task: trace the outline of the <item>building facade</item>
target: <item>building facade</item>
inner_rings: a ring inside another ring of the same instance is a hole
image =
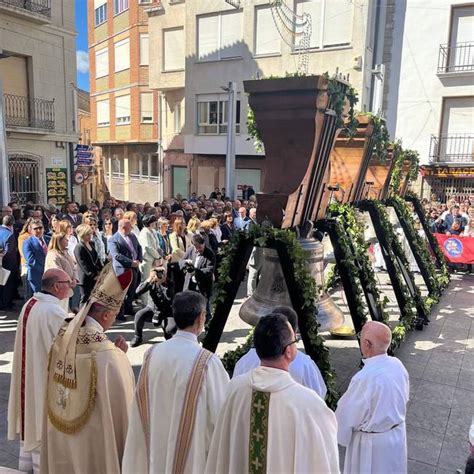
[[[78,139],[75,104],[76,64],[74,7],[64,0],[30,0],[26,2],[11,0],[0,0],[0,77],[3,95],[3,113],[5,120],[9,183],[11,199],[26,202],[61,204],[74,195],[72,190],[73,148]],[[52,179],[53,173],[58,179]]]
[[[474,2],[438,0],[422,3],[411,0],[406,2],[392,2],[393,20],[393,38],[391,56],[392,69],[399,71],[389,78],[386,84],[387,112],[387,123],[393,135],[403,140],[404,147],[418,150],[423,166],[422,194],[428,199],[432,193],[443,202],[452,196],[467,197],[474,194]]]
[[[236,174],[234,195],[239,196],[242,185],[252,185],[258,192],[264,171],[264,155],[256,150],[247,133],[246,120],[248,105],[242,82],[248,79],[278,76],[297,72],[301,56],[295,48],[301,35],[297,24],[278,29],[269,0],[244,0],[236,1],[213,0],[187,1],[163,0],[160,4],[149,8],[149,38],[154,52],[150,59],[150,88],[159,91],[163,107],[161,113],[162,146],[165,196],[196,193],[209,195],[216,187],[223,188],[225,180],[225,167],[228,96],[226,89],[231,81],[236,82],[237,90],[236,137]],[[309,74],[333,73],[337,71],[349,76],[349,80],[359,93],[361,110],[371,110],[372,100],[375,39],[376,2],[351,2],[347,0],[297,0],[285,2],[299,15],[311,14],[311,34],[306,52]]]
[[[158,160],[157,151],[158,129],[158,93],[149,89],[149,44],[146,8],[150,7],[150,2],[142,0],[88,0],[88,28],[90,71],[91,117],[92,124],[91,140],[94,147],[99,147],[105,169],[107,186],[110,194],[119,199],[141,201],[154,201],[158,200]]]

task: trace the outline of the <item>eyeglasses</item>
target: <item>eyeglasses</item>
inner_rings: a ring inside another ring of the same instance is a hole
[[[282,353],[283,354],[285,353],[286,349],[287,348],[293,344],[297,344],[299,341],[299,337],[297,336],[295,336],[295,339],[291,342],[284,346]]]
[[[72,286],[72,281],[58,281],[55,283],[61,284],[65,284],[63,283],[70,285],[68,286]]]
[[[36,230],[41,230],[44,228],[42,227],[34,227],[31,229]]]

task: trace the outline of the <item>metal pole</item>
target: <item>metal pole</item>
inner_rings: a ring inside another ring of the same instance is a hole
[[[226,159],[225,178],[226,194],[233,200],[235,197],[235,133],[236,111],[236,82],[229,82],[228,91],[228,101],[227,140]]]
[[[163,140],[163,126],[162,121],[163,113],[164,93],[160,91],[159,96],[159,121],[158,126],[159,130],[158,135],[158,190],[158,201],[164,201],[164,163]]]
[[[10,200],[10,190],[9,188],[10,180],[8,164],[8,157],[6,137],[6,127],[4,106],[3,87],[2,82],[0,78],[0,176],[4,177],[0,181],[0,203],[2,206],[6,206]]]

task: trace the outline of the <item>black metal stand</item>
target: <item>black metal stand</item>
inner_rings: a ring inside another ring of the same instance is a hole
[[[398,247],[391,245],[388,241],[381,223],[381,217],[375,205],[370,201],[362,201],[357,205],[360,210],[369,212],[382,253],[398,304],[401,312],[405,304],[404,290],[396,276],[397,271],[401,274],[411,297],[415,300],[415,284],[410,274],[402,262],[402,256],[398,254]],[[422,329],[424,322],[428,321],[424,308],[420,302],[416,302],[417,317],[415,323],[416,329]]]
[[[396,206],[393,206],[410,247],[420,271],[427,288],[430,295],[436,294],[436,290],[430,277],[430,274],[426,266],[424,261],[419,253],[414,240],[409,236],[413,234],[411,233],[416,233],[416,231],[412,224],[404,219],[403,215],[400,214]],[[387,204],[391,206],[388,202]]]

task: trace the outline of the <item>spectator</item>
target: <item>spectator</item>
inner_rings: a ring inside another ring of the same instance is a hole
[[[463,233],[465,228],[467,224],[467,219],[461,215],[459,205],[455,204],[457,205],[452,206],[450,213],[446,215],[445,219],[446,233],[448,235],[459,235]]]
[[[128,268],[132,269],[133,275],[132,281],[127,292],[126,300],[120,311],[118,318],[120,320],[126,320],[125,314],[134,315],[132,302],[135,296],[135,291],[139,281],[139,266],[142,260],[142,249],[136,237],[132,232],[131,222],[126,219],[121,219],[118,224],[118,230],[109,241],[109,250],[112,257],[112,261],[115,274],[119,276],[124,273]]]
[[[233,224],[234,219],[232,213],[233,212],[225,212],[223,217],[223,221],[220,227],[221,229],[221,239],[223,243],[227,243],[231,238],[235,230],[234,223]]]
[[[138,238],[140,234],[140,230],[138,226],[138,222],[137,215],[135,211],[127,211],[126,213],[125,211],[123,218],[129,220],[131,224],[133,234]]]
[[[69,277],[71,281],[71,289],[75,288],[78,283],[78,275],[75,261],[69,254],[67,250],[69,238],[67,234],[63,233],[54,233],[48,246],[48,251],[45,262],[45,272],[50,269],[59,269],[64,271]],[[65,298],[59,301],[59,305],[64,309],[66,313],[69,311],[69,302],[70,298]]]
[[[44,270],[46,256],[48,249],[48,243],[44,235],[44,227],[42,221],[34,218],[31,223],[32,236],[25,240],[23,244],[23,251],[27,268],[27,279],[33,293],[41,291],[41,280]]]
[[[100,232],[101,238],[103,242],[105,247],[106,255],[110,254],[109,253],[109,242],[110,238],[114,235],[113,230],[113,223],[111,219],[112,218],[106,218],[103,222],[103,230]]]
[[[79,213],[79,208],[76,202],[68,202],[66,206],[66,213],[63,217],[63,220],[65,220],[69,221],[75,231],[78,225],[80,225],[82,221],[82,217]]]
[[[173,278],[175,285],[176,292],[182,291],[184,286],[184,275],[180,270],[178,262],[183,258],[188,248],[192,245],[190,236],[187,231],[185,223],[182,218],[176,218],[173,224],[173,230],[170,235],[171,257],[170,264],[171,268],[170,271],[173,272]]]
[[[107,259],[106,250],[105,244],[99,231],[98,232],[98,227],[96,219],[91,212],[88,216],[84,215],[83,220],[84,224],[88,225],[93,231],[92,237],[92,241],[96,250],[98,254],[99,259],[102,265],[104,265]]]
[[[157,231],[156,233],[158,242],[164,258],[168,261],[171,254],[171,247],[169,237],[169,221],[163,217],[159,217],[157,225]]]
[[[102,270],[103,266],[99,258],[98,254],[92,241],[94,231],[89,225],[81,224],[76,228],[76,232],[78,239],[78,243],[74,251],[76,261],[78,270],[78,283],[81,295],[81,304],[85,304],[89,298],[98,276]]]
[[[246,230],[246,229],[250,224],[250,219],[247,215],[247,211],[245,207],[240,207],[238,211],[239,216],[238,217],[234,219],[234,225],[237,230]]]
[[[0,267],[10,272],[7,280],[4,285],[0,286],[0,309],[4,310],[13,309],[13,299],[17,282],[19,277],[19,257],[17,243],[13,230],[13,226],[14,220],[12,215],[7,213],[3,213],[2,224],[0,227]]]

